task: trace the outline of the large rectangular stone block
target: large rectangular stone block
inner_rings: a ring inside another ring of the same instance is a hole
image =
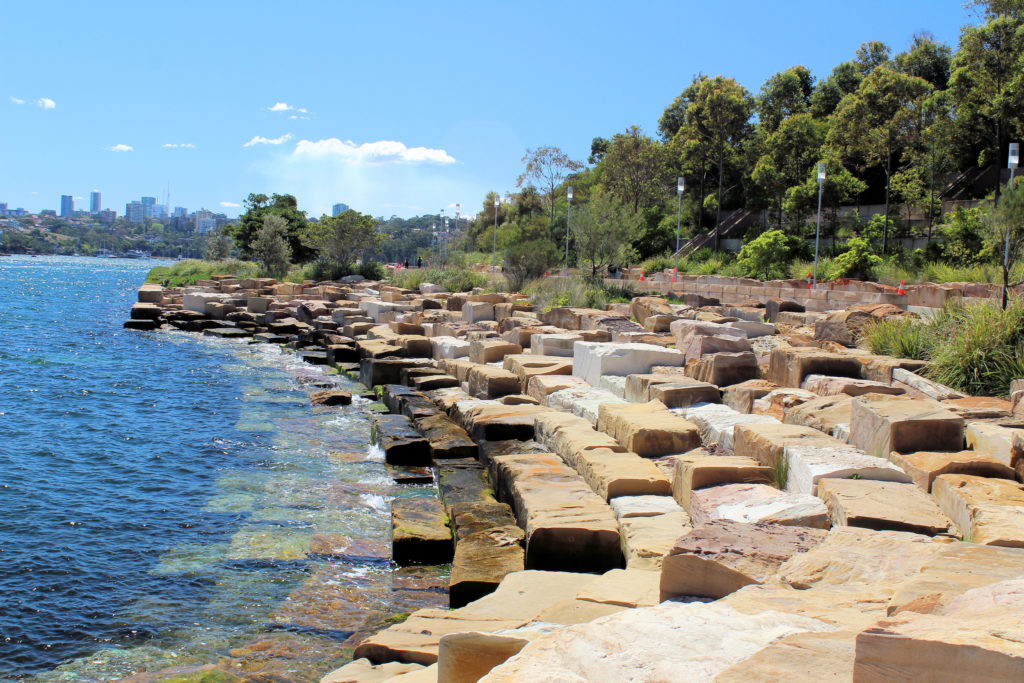
[[[874,397],[868,395],[853,399],[850,426],[850,443],[877,457],[888,458],[890,452],[912,452],[932,450],[958,451],[963,449],[964,433],[963,419],[934,401],[893,397]]]
[[[688,451],[700,445],[700,437],[697,427],[680,416],[671,412],[659,400],[641,404],[604,404],[599,407],[598,429],[614,437],[624,448],[643,457],[655,457]]]
[[[627,375],[648,372],[654,365],[681,366],[684,360],[683,354],[678,351],[648,344],[620,344],[589,342],[577,342],[574,347],[573,364],[573,374],[581,377],[591,385],[598,386],[601,375]]]

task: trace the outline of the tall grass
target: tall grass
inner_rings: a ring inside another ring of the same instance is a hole
[[[533,303],[544,311],[563,306],[590,308],[605,310],[610,303],[629,302],[636,294],[630,285],[624,283],[610,285],[598,280],[577,275],[567,278],[560,277],[532,280],[523,289],[523,293],[531,298]]]
[[[176,262],[170,266],[162,266],[153,268],[147,275],[146,282],[150,283],[159,284],[165,287],[176,287],[193,285],[200,280],[207,280],[216,275],[226,275],[239,278],[251,278],[260,277],[260,267],[257,263],[237,260],[219,261],[210,261],[189,259]]]
[[[457,268],[447,268],[445,269],[415,269],[397,270],[388,275],[388,282],[394,286],[410,289],[418,289],[424,282],[440,285],[450,292],[466,292],[478,287],[484,287],[487,283],[487,278],[482,274],[465,269]]]
[[[1002,396],[1008,393],[1010,381],[1024,376],[1024,301],[1015,298],[1004,312],[995,301],[968,304],[949,302],[933,316],[925,319],[904,318],[881,321],[869,328],[865,338],[870,350],[875,353],[930,361],[925,374],[932,379],[960,391],[973,395]]]

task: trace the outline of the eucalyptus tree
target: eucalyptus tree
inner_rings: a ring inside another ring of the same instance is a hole
[[[571,174],[583,169],[584,165],[580,162],[572,159],[558,147],[546,146],[532,150],[528,150],[521,160],[526,167],[517,180],[517,187],[534,185],[546,193],[550,209],[550,221],[554,223],[555,217],[556,190]]]

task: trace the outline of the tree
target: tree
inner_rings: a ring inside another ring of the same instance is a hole
[[[905,52],[898,54],[894,59],[894,68],[903,73],[921,78],[929,82],[937,90],[945,90],[950,76],[951,50],[947,44],[937,42],[929,32],[922,32],[914,35],[910,48]]]
[[[760,129],[769,134],[774,132],[788,117],[809,111],[810,99],[814,89],[814,80],[807,68],[802,66],[794,66],[784,71],[774,74],[762,87],[756,101]]]
[[[217,261],[226,259],[230,256],[231,242],[230,237],[224,234],[209,235],[205,241],[204,252],[204,259]]]
[[[788,274],[789,266],[792,261],[792,246],[791,239],[780,230],[769,230],[743,246],[738,257],[737,262],[747,276],[752,277],[758,277],[765,280],[785,278]]]
[[[265,194],[252,193],[246,199],[244,205],[246,210],[235,225],[225,231],[233,237],[236,245],[246,257],[254,257],[252,244],[257,232],[263,227],[265,216],[270,214],[280,216],[286,222],[286,238],[290,252],[290,258],[301,263],[311,259],[314,253],[303,244],[302,237],[308,225],[308,220],[305,212],[298,209],[296,197],[287,194],[283,195],[275,194],[269,197]]]
[[[863,76],[867,76],[880,66],[887,65],[889,61],[890,51],[889,47],[880,41],[870,41],[861,44],[857,50],[854,62]]]
[[[279,215],[273,214],[268,214],[264,217],[263,224],[256,232],[250,246],[251,252],[255,259],[262,265],[264,270],[269,276],[277,278],[283,277],[287,273],[289,262],[289,246],[287,241],[288,229],[287,221]]]
[[[887,247],[890,193],[893,174],[899,170],[900,154],[920,132],[921,118],[920,113],[924,100],[932,92],[932,86],[922,79],[904,74],[883,66],[872,70],[858,86],[857,91],[845,96],[832,116],[832,125],[826,142],[843,161],[853,163],[863,170],[879,166],[886,176],[885,197],[885,228],[883,234],[883,253]]]
[[[979,166],[993,164],[1003,168],[1008,139],[1021,131],[1021,108],[1024,103],[1024,34],[1021,3],[1008,0],[975,3],[985,7],[986,24],[962,27],[958,50],[952,60],[949,88],[956,111],[956,128],[969,148],[980,130],[984,136],[981,147],[972,149]],[[995,189],[997,203],[1000,195],[1000,185],[997,173]]]
[[[800,113],[784,119],[775,131],[767,135],[762,144],[763,152],[757,160],[751,175],[752,180],[772,199],[776,213],[778,227],[782,228],[784,203],[787,190],[803,183],[809,172],[819,159],[821,146],[824,141],[827,129],[827,123],[816,120],[808,113]]]
[[[371,216],[363,214],[352,209],[348,209],[337,216],[322,216],[318,222],[310,224],[303,236],[306,247],[319,254],[321,258],[326,258],[341,264],[353,264],[357,254],[377,250],[383,243],[386,236],[377,231],[377,220]]]
[[[851,93],[855,92],[863,77],[860,69],[854,61],[848,61],[835,66],[827,78],[819,81],[811,97],[811,111],[816,118],[824,119],[832,115],[842,98]]]
[[[604,153],[601,164],[604,176],[604,184],[622,203],[630,205],[634,213],[658,203],[665,194],[668,180],[667,156],[663,145],[642,134],[642,129],[631,125],[625,132],[614,135]]]
[[[1006,190],[1002,199],[989,215],[987,235],[992,251],[1002,256],[1003,285],[1002,306],[1006,308],[1008,303],[1009,267],[1020,258],[1024,244],[1024,182]]]
[[[591,263],[593,273],[606,266],[616,262],[623,263],[634,260],[636,256],[630,244],[633,236],[640,227],[641,217],[613,197],[605,193],[595,193],[587,203],[583,205],[574,213],[570,225],[577,251],[583,260]]]
[[[580,170],[584,167],[582,163],[571,159],[558,147],[545,146],[532,150],[528,150],[521,160],[525,165],[524,171],[517,180],[517,187],[523,187],[534,183],[547,194],[550,207],[550,220],[554,222],[555,203],[556,199],[555,190],[570,174]]]

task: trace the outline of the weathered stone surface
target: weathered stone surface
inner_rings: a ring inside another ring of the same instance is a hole
[[[814,325],[815,333],[814,338],[819,341],[833,341],[848,347],[856,346],[865,333],[868,327],[881,318],[877,317],[866,311],[851,308],[845,310],[829,312],[823,319],[817,320]]]
[[[972,422],[967,424],[966,431],[966,440],[968,447],[976,451],[986,454],[1011,468],[1016,468],[1024,453],[1024,430],[990,423]]]
[[[482,465],[474,460],[467,461],[449,461],[437,468],[437,477],[439,494],[447,514],[451,515],[450,511],[453,505],[463,503],[477,503],[494,501],[493,492],[490,485],[486,471]]]
[[[845,630],[831,633],[798,633],[773,642],[752,656],[733,665],[715,677],[716,683],[748,683],[752,681],[811,681],[838,681],[853,680],[853,673],[856,631]]]
[[[437,336],[430,338],[431,350],[431,357],[435,359],[451,359],[464,357],[468,357],[470,349],[471,343],[467,341],[450,336]]]
[[[525,570],[525,555],[522,545],[524,537],[522,530],[515,526],[509,511],[509,520],[513,524],[473,532],[460,537],[456,545],[452,566],[449,593],[450,606],[454,608],[461,607],[494,591],[506,575]],[[460,505],[453,506],[453,518],[459,514]]]
[[[161,309],[156,303],[138,302],[132,305],[130,312],[131,319],[136,320],[159,320],[161,313]]]
[[[841,526],[832,528],[824,542],[807,552],[795,556],[780,567],[777,577],[783,582],[801,591],[811,588],[830,587],[858,584],[874,585],[886,588],[886,601],[896,585],[916,575],[948,545],[925,535],[894,531],[877,531],[855,527]]]
[[[527,681],[605,682],[618,681],[676,681],[683,671],[688,680],[712,680],[717,674],[780,638],[804,631],[827,631],[830,627],[821,621],[775,612],[747,615],[727,607],[712,604],[667,602],[660,605],[628,610],[584,624],[565,628],[534,640],[513,657],[481,679],[482,683],[507,683]]]
[[[614,437],[622,447],[643,457],[652,457],[688,451],[700,445],[700,437],[696,426],[669,410],[659,400],[643,404],[604,404],[599,407],[598,429]]]
[[[931,450],[942,450],[957,451],[963,448],[963,420],[934,401],[877,396],[869,394],[853,400],[850,427],[850,443],[872,455],[887,458],[890,452],[913,452]]]
[[[413,663],[388,662],[377,665],[372,664],[368,659],[362,658],[351,662],[342,667],[327,674],[320,679],[320,683],[383,683],[389,679],[424,668],[422,665]]]
[[[857,526],[877,530],[905,531],[927,535],[932,535],[949,532],[950,522],[933,498],[912,484],[888,481],[877,481],[861,479],[836,479],[826,478],[819,481],[817,495],[826,503],[832,525]]]
[[[576,416],[585,418],[593,425],[597,426],[600,405],[613,403],[624,404],[625,401],[608,391],[587,385],[574,388],[569,388],[556,391],[549,394],[546,402],[549,407],[569,412]]]
[[[444,414],[438,414],[428,417],[417,419],[414,426],[428,441],[431,453],[431,457],[434,462],[447,459],[476,458],[478,454],[478,447],[465,430]]]
[[[666,300],[660,297],[646,296],[641,296],[632,298],[629,305],[629,313],[638,323],[643,324],[650,316],[673,316],[676,314]]]
[[[449,683],[475,683],[492,669],[519,652],[529,641],[543,633],[538,628],[530,637],[526,627],[497,633],[487,633],[473,632],[448,634],[440,639],[439,645],[437,671],[431,683],[442,681]],[[399,679],[394,683],[405,683],[404,679]]]
[[[560,375],[570,376],[572,368],[572,361],[565,358],[555,356],[549,357],[530,354],[512,354],[505,357],[503,365],[504,369],[514,373],[519,379],[522,387],[526,388],[530,379],[535,376]]]
[[[666,383],[680,380],[680,378],[654,373],[642,373],[638,374],[632,374],[625,378],[625,384],[624,391],[621,397],[630,402],[645,402],[650,400],[649,395],[651,387],[657,384]]]
[[[721,387],[725,387],[758,378],[759,369],[755,353],[749,352],[722,352],[703,356],[693,368],[692,373],[693,378]]]
[[[829,397],[824,397],[808,401],[798,406],[791,407],[787,410],[783,421],[787,424],[794,424],[808,426],[833,436],[837,436],[837,430],[848,429],[851,417],[853,398],[845,395]]]
[[[576,599],[631,608],[655,605],[659,603],[658,592],[659,573],[655,571],[636,569],[613,569],[590,581],[576,594]]]
[[[850,354],[827,352],[816,348],[800,347],[774,348],[771,353],[767,379],[783,387],[800,387],[805,377],[812,374],[857,378],[861,377],[861,362],[857,357]]]
[[[546,324],[556,326],[568,330],[580,330],[585,329],[583,326],[585,320],[594,317],[605,317],[609,315],[606,311],[602,311],[595,309],[572,307],[558,307],[545,312],[540,313],[538,317]]]
[[[1014,479],[1014,470],[987,453],[969,450],[965,451],[947,452],[925,451],[903,454],[895,452],[890,453],[890,460],[909,475],[921,489],[929,493],[936,477],[943,474],[959,474],[995,478]]]
[[[759,425],[778,424],[778,420],[769,416],[740,413],[720,404],[700,404],[681,409],[683,416],[698,427],[702,443],[706,446],[717,445],[727,452],[731,452],[733,447],[733,433],[736,426],[741,424],[750,425]]]
[[[528,381],[526,393],[538,401],[541,405],[546,405],[548,395],[563,389],[584,387],[589,386],[583,379],[572,375],[533,375]]]
[[[428,360],[397,358],[363,358],[360,362],[360,381],[369,388],[378,385],[401,383],[401,370],[412,367],[421,367],[429,364]]]
[[[836,448],[844,446],[841,442],[814,429],[798,425],[777,424],[737,425],[733,432],[733,452],[738,456],[750,457],[764,465],[771,467],[785,460],[785,451],[790,446],[816,446]],[[887,461],[878,460],[882,466],[891,466]]]
[[[784,420],[786,412],[807,402],[816,399],[817,395],[805,389],[789,388],[779,388],[754,401],[752,407],[752,414],[771,416],[780,421]]]
[[[637,496],[623,496],[612,499],[609,503],[616,517],[621,520],[626,518],[655,516],[683,510],[671,496],[657,495],[639,495]]]
[[[519,379],[515,374],[503,369],[487,365],[474,365],[469,369],[468,376],[469,394],[482,399],[497,398],[505,395],[518,393],[522,390]]]
[[[350,392],[338,390],[324,390],[326,391],[315,392],[310,395],[310,400],[313,405],[324,405],[328,406],[347,405],[351,404],[352,397]]]
[[[1013,414],[1012,403],[1000,398],[976,396],[971,397],[947,399],[940,402],[945,408],[953,412],[967,421],[978,420],[1010,418]]]
[[[813,494],[818,490],[818,483],[823,479],[849,479],[854,477],[864,480],[872,480],[905,483],[911,483],[911,476],[892,463],[866,454],[846,444],[827,445],[803,443],[786,445],[784,456],[788,465],[788,473],[786,487],[786,491]]]
[[[669,408],[680,408],[702,403],[717,403],[721,401],[721,393],[717,386],[709,383],[689,379],[651,385],[649,393],[649,400],[661,402]]]
[[[411,386],[420,391],[431,391],[439,389],[460,387],[460,383],[458,379],[452,376],[445,374],[436,374],[434,375],[429,375],[413,377],[410,382]]]
[[[627,375],[648,372],[653,365],[683,365],[683,354],[678,351],[648,344],[606,344],[594,342],[578,342],[574,345],[573,366],[573,374],[579,376],[593,386],[597,386],[602,375]]]
[[[454,550],[451,532],[447,525],[447,516],[441,503],[433,498],[397,498],[392,503],[392,557],[398,565],[423,564],[443,564],[451,562]]]
[[[625,389],[627,378],[622,376],[612,375],[606,375],[601,377],[599,388],[604,389],[616,396],[620,398],[625,398]]]
[[[534,438],[534,421],[536,416],[551,411],[546,407],[526,404],[518,405],[506,405],[496,402],[480,402],[457,403],[452,418],[461,423],[475,442],[515,439],[525,441]]]
[[[893,387],[885,383],[863,379],[840,377],[834,377],[823,375],[809,375],[803,381],[802,388],[822,396],[843,394],[851,396],[859,396],[867,393],[901,395],[905,393],[905,389],[898,387]]]
[[[750,458],[735,456],[699,456],[694,458],[677,460],[672,483],[673,497],[690,514],[692,492],[703,488],[725,484],[759,483],[764,484],[769,483],[771,476],[771,469]]]
[[[761,522],[818,528],[828,528],[828,511],[824,503],[818,498],[804,494],[786,493],[765,484],[728,484],[691,491],[690,500],[690,513],[693,524],[697,526],[715,520],[729,520],[746,523]]]
[[[917,374],[904,368],[893,368],[892,373],[892,385],[901,386],[913,391],[915,395],[922,395],[927,398],[937,401],[965,398],[965,395],[946,386]]]
[[[660,580],[660,601],[680,596],[696,596],[721,598],[748,584],[762,583],[793,555],[806,551],[823,541],[827,534],[825,530],[772,524],[752,524],[729,521],[712,521],[694,529],[677,540],[662,561]]]
[[[499,339],[484,339],[470,342],[469,359],[473,362],[482,364],[502,361],[507,355],[514,354],[519,354],[523,351],[521,346]]]
[[[606,502],[593,493],[587,484],[556,455],[501,455],[492,458],[497,480],[501,481],[501,488],[508,491],[519,523],[526,531],[526,567],[533,569],[557,569],[569,571],[599,571],[622,566],[622,555],[619,546],[618,523]]]
[[[491,321],[495,319],[494,314],[494,304],[486,302],[466,302],[462,307],[462,315],[464,322],[473,323],[481,321]]]
[[[753,401],[766,395],[778,387],[774,383],[760,379],[751,379],[726,387],[723,391],[723,403],[734,410],[741,413],[752,413]]]
[[[620,518],[620,534],[622,550],[626,560],[626,566],[630,569],[656,570],[660,569],[663,558],[677,538],[692,529],[689,517],[684,511],[680,510],[659,515]]]
[[[969,591],[949,605],[941,614],[918,614],[907,612],[882,621],[857,635],[854,669],[854,681],[926,680],[930,681],[977,680],[1007,681],[1024,679],[1024,581],[1015,580]]]
[[[428,441],[417,432],[409,418],[403,415],[386,415],[378,414],[373,416],[372,429],[374,442],[383,450],[386,462],[390,464],[412,466],[430,465],[430,449]]]
[[[933,481],[932,492],[942,509],[957,526],[965,538],[975,543],[1020,548],[1024,547],[1024,484],[1002,479],[991,479],[968,475],[943,474]]]

